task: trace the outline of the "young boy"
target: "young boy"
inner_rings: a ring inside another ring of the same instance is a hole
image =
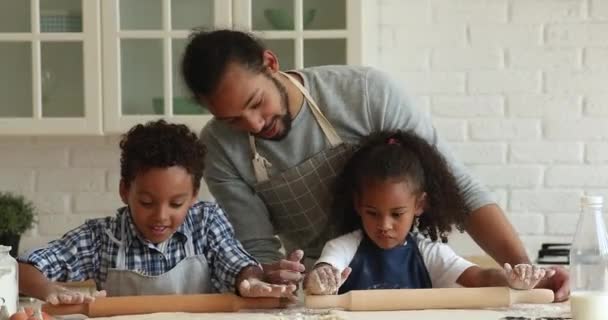
[[[119,209],[115,216],[90,220],[44,247],[19,258],[19,288],[21,293],[55,304],[88,303],[98,296],[205,293],[214,292],[235,292],[243,296],[292,296],[295,285],[272,285],[262,281],[263,271],[257,262],[246,252],[235,238],[233,230],[222,210],[214,203],[196,201],[204,165],[205,147],[185,125],[169,124],[161,120],[133,127],[121,140],[121,170],[120,195],[126,206]],[[93,278],[99,291],[87,296],[62,287],[51,281],[81,281]]]

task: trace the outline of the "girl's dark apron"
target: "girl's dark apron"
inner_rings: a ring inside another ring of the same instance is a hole
[[[427,270],[420,252],[415,238],[410,235],[407,236],[407,243],[388,250],[380,248],[362,231],[363,238],[350,264],[352,271],[349,277],[339,289],[339,294],[345,293],[352,290],[387,289],[401,289],[408,288],[412,289],[423,288],[431,288],[432,284]]]

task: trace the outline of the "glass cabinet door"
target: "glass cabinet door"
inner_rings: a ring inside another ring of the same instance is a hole
[[[102,4],[104,74],[103,78],[104,132],[121,133],[135,124],[164,117],[187,124],[197,131],[211,117],[205,109],[194,103],[181,78],[179,67],[188,36],[193,28],[233,28],[250,30],[262,38],[279,57],[281,69],[285,70],[325,64],[360,64],[361,11],[361,0],[106,0]]]
[[[341,64],[360,64],[360,33],[358,29],[360,22],[356,15],[362,3],[358,0],[234,0],[234,18],[236,26],[244,26],[263,39],[268,47],[279,56],[280,69],[285,70],[322,65]]]
[[[135,124],[159,118],[174,118],[176,122],[186,123],[196,130],[200,129],[210,117],[207,111],[193,101],[181,78],[180,71],[181,58],[191,30],[195,28],[231,27],[230,2],[223,0],[103,0],[102,5],[104,48],[104,64],[106,73],[104,77],[104,128],[106,132],[123,132]]]
[[[0,0],[0,54],[4,62],[0,65],[0,94],[3,98],[0,108],[0,134],[101,134],[100,76],[99,35],[99,4],[97,0]]]

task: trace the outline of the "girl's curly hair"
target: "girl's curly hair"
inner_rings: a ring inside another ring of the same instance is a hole
[[[196,134],[183,124],[171,124],[161,119],[132,127],[122,138],[120,142],[121,154],[121,178],[128,186],[137,175],[153,168],[166,168],[174,166],[182,167],[192,176],[194,192],[198,192],[204,168],[204,158],[206,151],[204,144],[199,140]]]
[[[464,198],[455,178],[443,157],[435,147],[416,135],[405,131],[397,130],[373,133],[362,140],[360,148],[356,151],[346,164],[336,183],[336,191],[334,201],[334,209],[337,214],[335,223],[341,226],[341,232],[346,233],[362,228],[361,219],[355,210],[353,200],[356,192],[360,192],[364,183],[370,180],[400,180],[407,181],[417,195],[427,192],[425,212],[418,218],[418,231],[433,241],[440,239],[447,243],[447,234],[452,231],[452,225],[456,225],[459,231],[463,232],[468,210]]]

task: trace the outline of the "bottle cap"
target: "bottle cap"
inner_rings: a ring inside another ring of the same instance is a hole
[[[594,196],[586,195],[581,197],[581,205],[585,206],[598,205],[602,205],[603,203],[603,196]]]

